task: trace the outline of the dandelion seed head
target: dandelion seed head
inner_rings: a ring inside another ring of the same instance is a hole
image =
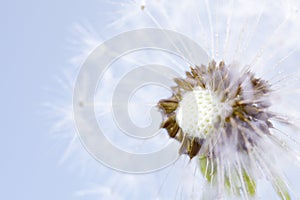
[[[292,81],[292,73],[296,78],[297,62],[297,49],[300,43],[298,38],[299,22],[298,5],[294,7],[295,2],[290,0],[274,2],[269,0],[263,1],[192,1],[172,2],[163,0],[151,1],[130,0],[121,2],[116,1],[115,7],[111,12],[115,18],[108,27],[121,31],[147,27],[153,27],[170,29],[183,33],[196,41],[205,49],[212,59],[225,61],[230,75],[217,84],[220,70],[212,76],[202,75],[206,87],[194,85],[192,91],[189,85],[195,82],[188,77],[180,76],[174,86],[172,96],[159,102],[159,106],[162,110],[164,118],[162,127],[166,129],[169,135],[179,141],[182,145],[180,152],[194,159],[191,162],[197,163],[194,167],[199,174],[196,180],[188,180],[186,175],[181,182],[186,182],[188,195],[183,198],[179,189],[175,199],[192,199],[187,196],[200,199],[214,199],[251,199],[254,190],[259,191],[258,179],[263,178],[267,179],[282,199],[291,199],[283,194],[288,191],[283,169],[287,169],[287,162],[299,160],[299,153],[294,154],[291,148],[299,150],[299,146],[293,139],[299,141],[298,130],[286,128],[299,123],[296,119],[300,112],[296,107],[299,96],[299,91],[289,89],[299,89],[299,79]],[[80,37],[75,40],[76,49],[81,50],[80,55],[72,59],[73,65],[79,66],[87,56],[101,41],[93,32],[77,27]],[[117,81],[108,76],[125,72],[119,66],[117,70],[109,70],[105,75],[102,89],[96,96],[96,111],[98,115],[110,107],[106,100],[111,93],[110,86]],[[73,154],[78,155],[78,150],[82,148],[75,134],[68,154],[64,158]],[[99,166],[85,164],[88,155],[80,156],[82,171],[88,171]],[[108,122],[101,119],[102,126],[110,130],[113,122]],[[185,166],[175,172],[170,172],[171,176],[178,176]],[[170,187],[166,186],[162,189],[170,193],[170,188],[177,187],[175,182]],[[125,194],[124,190],[121,185],[126,183],[119,183],[120,189],[114,192]],[[140,110],[140,106],[135,102],[131,111]],[[110,138],[118,139],[125,145],[123,138],[118,135]],[[194,176],[192,167],[184,173]],[[192,74],[187,65],[179,67]],[[79,106],[87,106],[84,97]],[[68,118],[72,118],[72,108],[68,111]],[[209,67],[209,63],[204,63],[206,71]],[[207,186],[201,182],[201,178],[205,179]],[[228,197],[227,193],[237,195]],[[245,66],[249,64],[249,72]],[[271,79],[272,84],[265,81]],[[177,166],[183,162],[177,161]],[[235,93],[242,88],[238,95]],[[171,62],[167,58],[166,64]],[[106,198],[104,193],[100,197]],[[294,118],[285,118],[286,115]],[[132,59],[137,61],[140,57]],[[144,117],[143,113],[139,118]]]
[[[214,60],[206,66],[191,68],[191,72],[186,72],[186,78],[175,78],[176,85],[173,89],[173,95],[168,99],[161,100],[158,105],[161,109],[165,119],[161,126],[167,130],[169,136],[181,142],[181,153],[186,154],[191,158],[197,157],[200,163],[199,167],[206,181],[215,186],[208,189],[212,191],[209,198],[224,198],[225,193],[240,195],[245,199],[256,194],[256,184],[258,176],[264,176],[272,182],[273,186],[276,191],[282,190],[285,192],[278,194],[281,196],[287,196],[285,183],[281,177],[280,171],[278,167],[271,164],[279,162],[274,156],[274,152],[278,152],[278,147],[272,143],[272,129],[274,127],[271,121],[277,115],[268,111],[272,105],[269,100],[271,92],[271,85],[266,81],[257,77],[245,67],[238,73],[231,73],[232,68],[223,62],[217,64]],[[280,146],[286,147],[285,143]]]

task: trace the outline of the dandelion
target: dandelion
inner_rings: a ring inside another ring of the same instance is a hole
[[[175,139],[182,143],[180,153],[187,154],[191,159],[196,156],[199,161],[199,166],[201,171],[208,182],[212,184],[216,196],[213,198],[222,198],[225,191],[234,194],[239,195],[246,199],[248,199],[256,194],[256,180],[260,170],[272,183],[274,188],[282,199],[291,199],[281,173],[274,167],[274,163],[270,159],[266,160],[264,155],[266,151],[277,152],[283,146],[278,146],[278,140],[272,133],[273,126],[272,120],[282,119],[282,116],[269,111],[271,104],[269,99],[272,92],[271,85],[262,79],[258,78],[251,72],[247,68],[237,74],[232,68],[221,61],[218,65],[213,60],[208,66],[204,66],[192,68],[190,72],[186,72],[186,79],[179,78],[174,81],[178,84],[172,88],[174,94],[168,99],[161,100],[158,104],[164,115],[165,120],[162,124],[162,128],[166,129],[170,137]]]
[[[276,98],[287,99],[287,96],[282,96],[282,90],[294,90],[281,84],[285,81],[289,82],[292,88],[297,87],[297,81],[293,77],[283,78],[281,63],[297,51],[293,46],[297,46],[298,42],[294,37],[289,38],[284,35],[288,32],[293,35],[290,24],[296,21],[297,9],[295,2],[290,1],[273,4],[268,1],[262,3],[256,2],[228,1],[223,4],[217,1],[192,1],[173,4],[165,1],[158,2],[146,2],[132,1],[132,5],[142,5],[144,15],[148,16],[156,26],[173,29],[184,32],[196,40],[210,53],[211,57],[219,62],[203,63],[207,66],[192,66],[190,70],[186,69],[186,78],[178,77],[175,81],[177,85],[172,88],[173,93],[170,98],[161,100],[158,105],[163,114],[164,120],[161,127],[167,130],[170,137],[176,139],[181,143],[180,154],[187,154],[190,159],[197,159],[198,167],[207,181],[209,188],[202,198],[207,199],[224,198],[227,194],[247,199],[256,197],[259,190],[258,182],[262,179],[268,180],[280,199],[292,199],[291,195],[297,196],[286,179],[284,163],[289,156],[289,162],[298,158],[298,144],[294,149],[287,144],[297,143],[288,133],[282,131],[283,127],[295,127],[295,117],[298,113],[289,112],[291,116],[287,115],[288,107],[281,104]],[[138,26],[142,25],[143,20],[129,20]],[[287,71],[295,69],[292,65],[283,69]],[[284,52],[278,49],[284,43]],[[291,45],[290,40],[295,41],[295,45]],[[292,28],[298,27],[295,23]]]
[[[181,146],[178,150],[179,159],[174,165],[177,171],[170,170],[173,176],[182,173],[179,184],[189,187],[186,191],[187,195],[181,195],[177,186],[164,184],[164,189],[168,192],[175,190],[176,199],[261,199],[265,184],[269,183],[279,199],[289,200],[299,197],[296,188],[298,181],[295,177],[299,176],[299,129],[298,122],[299,110],[297,106],[299,98],[298,48],[300,44],[298,38],[299,29],[298,6],[296,1],[246,1],[234,0],[226,1],[190,0],[177,2],[162,0],[149,1],[129,0],[113,4],[111,16],[117,16],[105,29],[109,33],[113,32],[149,27],[173,30],[184,34],[200,44],[211,58],[210,62],[199,65],[192,63],[179,64],[177,60],[164,55],[164,63],[175,64],[182,76],[175,77],[171,96],[161,96],[157,105],[163,117],[161,128],[171,137],[170,141],[176,140]],[[129,194],[118,184],[119,192],[113,182],[107,185],[102,181],[97,189],[79,191],[80,197],[89,193],[101,193],[100,197],[128,199]],[[110,76],[105,83],[98,102],[106,113],[110,112],[105,103],[109,98],[117,80],[115,75],[127,70],[118,66],[118,70],[109,69]],[[150,178],[154,185],[161,185],[162,173],[158,172]],[[84,34],[83,41],[96,47],[94,38]],[[113,120],[104,121],[106,130],[112,129]],[[141,55],[131,58],[134,64],[140,64]],[[160,198],[152,192],[148,191],[147,195],[149,199]],[[87,55],[86,52],[73,61],[77,62]],[[118,137],[120,142],[126,146],[124,136]],[[148,52],[151,61],[157,59],[157,53],[153,56]],[[135,184],[135,188],[149,183],[143,179],[142,184]],[[141,190],[141,195],[135,198],[142,198],[145,190]],[[130,177],[132,183],[139,178]],[[112,180],[120,179],[119,174],[114,178]],[[192,177],[196,179],[191,181],[186,177]],[[188,160],[188,165],[180,165]],[[156,188],[159,194],[162,189]],[[196,176],[198,171],[202,177]],[[204,185],[199,184],[204,179]],[[106,29],[115,29],[110,32]],[[140,104],[134,106],[139,108]],[[88,165],[86,171],[90,170]]]

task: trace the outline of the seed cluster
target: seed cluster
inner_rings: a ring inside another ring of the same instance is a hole
[[[206,138],[206,136],[214,131],[214,124],[218,123],[218,119],[225,111],[223,104],[207,90],[199,87],[191,91],[187,92],[183,95],[182,99],[179,103],[179,106],[176,112],[176,120],[179,126],[183,131],[185,133],[190,137]]]
[[[230,66],[226,66],[224,62],[220,62],[218,66],[214,61],[205,66],[191,68],[191,72],[186,72],[186,78],[176,78],[175,81],[177,85],[172,87],[173,95],[168,99],[164,99],[159,101],[158,105],[162,112],[165,119],[161,127],[166,129],[170,137],[174,138],[182,143],[181,153],[188,154],[191,159],[198,154],[200,150],[206,156],[216,155],[218,152],[217,148],[208,148],[205,144],[206,141],[217,136],[220,140],[216,139],[217,147],[224,145],[228,145],[223,141],[236,141],[234,144],[237,150],[249,153],[256,142],[262,135],[270,133],[269,129],[273,126],[269,120],[273,116],[267,110],[270,105],[268,98],[270,91],[270,87],[267,82],[255,77],[252,73],[246,70],[238,73],[231,70]]]

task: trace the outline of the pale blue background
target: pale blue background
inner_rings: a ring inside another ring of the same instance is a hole
[[[58,162],[65,149],[54,149],[53,141],[49,135],[49,130],[53,122],[46,116],[43,104],[53,99],[53,93],[49,92],[49,88],[59,91],[61,86],[54,77],[60,75],[65,68],[71,64],[67,60],[75,54],[68,49],[68,41],[72,36],[71,28],[76,22],[86,21],[92,24],[100,35],[104,26],[111,20],[102,16],[111,9],[105,6],[104,0],[69,0],[61,1],[57,0],[47,1],[30,0],[26,1],[13,0],[0,3],[0,55],[1,60],[0,73],[0,92],[1,96],[0,105],[1,110],[0,129],[1,136],[0,143],[0,199],[15,200],[57,200],[65,200],[78,199],[73,193],[86,187],[82,185],[80,176],[76,176],[74,172],[69,173],[65,166],[59,166]]]
[[[97,24],[105,23],[105,19],[98,18],[105,9],[100,1],[67,0],[63,1],[56,0],[48,1],[29,0],[25,1],[10,0],[12,1],[0,1],[0,39],[1,65],[0,69],[1,115],[0,131],[1,135],[0,146],[0,199],[15,200],[23,199],[28,200],[41,199],[45,200],[62,199],[74,199],[73,192],[80,188],[80,183],[75,176],[69,174],[57,164],[59,157],[58,153],[51,153],[52,142],[48,136],[50,121],[45,121],[43,114],[43,103],[48,101],[51,97],[45,88],[59,88],[54,76],[60,73],[71,53],[66,50],[66,44],[72,24],[81,20],[99,20]]]

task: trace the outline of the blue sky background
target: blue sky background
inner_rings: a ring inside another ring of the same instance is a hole
[[[40,1],[36,0],[20,1],[13,0],[11,1],[1,1],[0,6],[0,51],[1,59],[0,76],[1,106],[1,122],[0,131],[1,135],[0,146],[0,199],[9,199],[13,200],[22,199],[30,200],[37,199],[73,199],[72,193],[79,187],[79,180],[58,165],[59,155],[51,152],[53,148],[52,141],[49,137],[49,129],[51,122],[46,120],[43,108],[43,103],[48,102],[53,94],[47,93],[47,88],[59,89],[59,85],[54,77],[60,74],[65,65],[70,65],[67,61],[72,53],[66,50],[68,37],[73,23],[86,19],[90,21],[97,20],[98,25],[106,21],[98,18],[105,9],[100,1],[86,1],[70,0],[60,1],[56,0],[50,1]]]
[[[76,168],[70,173],[69,166],[58,164],[65,149],[64,142],[56,146],[57,141],[51,134],[51,127],[54,121],[49,114],[44,106],[45,103],[50,102],[56,98],[54,91],[60,91],[62,86],[57,81],[56,77],[61,76],[66,68],[72,67],[69,60],[74,54],[74,49],[70,49],[69,41],[73,39],[72,27],[79,22],[88,22],[96,29],[98,34],[106,40],[106,36],[111,37],[109,30],[103,28],[110,22],[113,9],[103,0],[92,0],[88,1],[78,0],[67,0],[61,1],[57,0],[47,1],[30,0],[26,1],[16,0],[0,2],[0,52],[1,64],[0,69],[1,115],[0,132],[1,136],[0,145],[0,199],[17,200],[21,199],[30,200],[41,199],[45,200],[62,199],[66,200],[77,199],[73,193],[86,187],[82,182],[82,177],[76,174]],[[92,165],[101,167],[96,161]],[[93,179],[97,182],[97,176]]]

